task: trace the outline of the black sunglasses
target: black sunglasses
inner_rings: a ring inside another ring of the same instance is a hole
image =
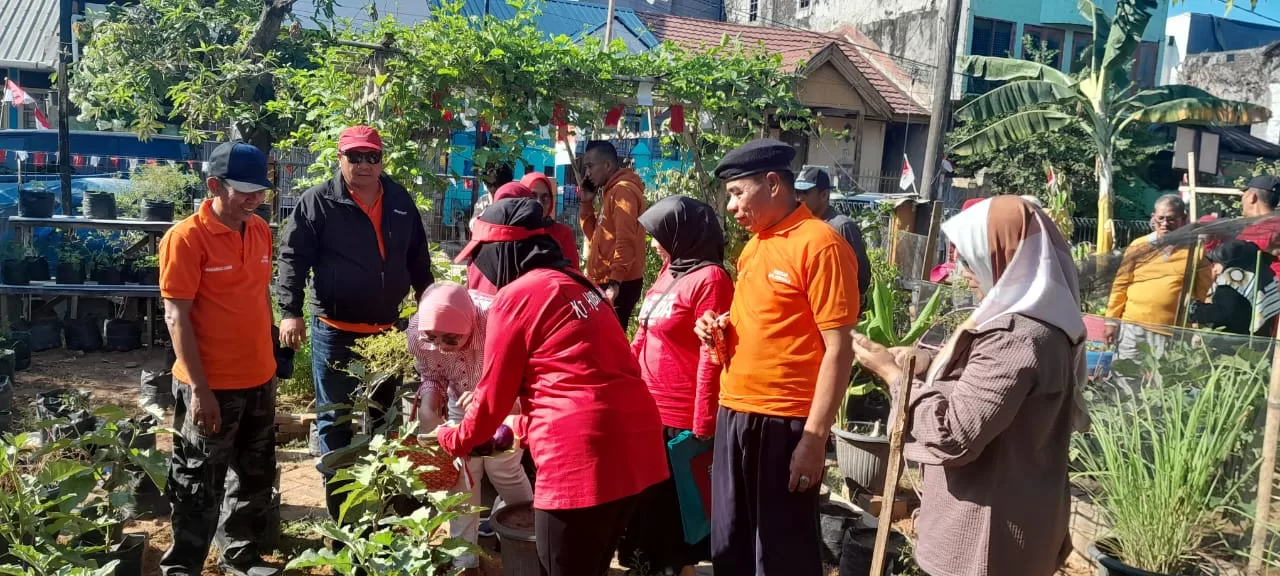
[[[357,164],[367,163],[372,164],[381,164],[383,157],[382,153],[377,151],[373,151],[371,152],[348,152],[344,154],[350,163]]]

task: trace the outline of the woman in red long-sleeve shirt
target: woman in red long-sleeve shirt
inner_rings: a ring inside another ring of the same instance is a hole
[[[570,269],[555,241],[547,235],[541,206],[532,199],[508,199],[495,202],[477,220],[472,240],[457,258],[471,261],[498,290],[487,315],[484,360],[474,399],[458,427],[440,427],[437,434],[441,447],[452,455],[465,455],[492,435],[519,397],[525,415],[517,425],[517,435],[524,438],[538,468],[534,493],[535,529],[539,558],[548,576],[604,576],[641,491],[667,478],[660,417],[610,305],[595,285]]]
[[[640,363],[641,373],[657,405],[665,428],[664,440],[671,440],[688,430],[705,442],[715,433],[720,369],[708,359],[709,351],[702,346],[694,331],[695,321],[709,311],[719,314],[728,310],[733,297],[733,281],[723,267],[724,237],[720,221],[712,206],[688,197],[674,196],[661,199],[640,216],[639,221],[653,239],[653,247],[662,255],[665,265],[644,299],[631,349]],[[640,504],[647,514],[634,515],[621,545],[619,557],[624,566],[660,573],[665,571],[691,576],[697,563],[710,558],[709,539],[705,538],[693,546],[685,542],[675,482],[670,479],[647,489]]]

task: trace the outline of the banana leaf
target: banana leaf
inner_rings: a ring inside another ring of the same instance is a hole
[[[1028,110],[1007,117],[985,128],[953,146],[950,151],[957,155],[975,154],[999,149],[1009,144],[1030,138],[1080,121],[1077,117],[1060,112],[1048,110]]]
[[[956,111],[956,116],[960,118],[979,120],[1008,115],[1032,106],[1055,103],[1076,97],[1079,93],[1070,86],[1048,81],[1024,80],[1009,83],[996,88],[977,98]]]

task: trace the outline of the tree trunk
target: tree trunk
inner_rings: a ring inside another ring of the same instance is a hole
[[[1104,151],[1097,156],[1098,198],[1097,236],[1096,253],[1100,255],[1109,253],[1113,248],[1114,243],[1113,224],[1113,190],[1112,155],[1110,151]]]
[[[257,24],[242,53],[243,58],[255,60],[270,52],[277,43],[285,17],[291,12],[296,0],[268,0],[264,5]],[[260,120],[252,123],[238,124],[237,128],[241,138],[257,147],[269,156],[277,138],[268,125]],[[247,102],[256,102],[260,108],[270,99],[266,94],[270,91],[270,74],[265,74],[257,77],[240,81],[238,90],[240,99]]]

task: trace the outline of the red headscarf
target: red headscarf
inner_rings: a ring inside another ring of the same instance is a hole
[[[543,173],[539,172],[531,172],[526,174],[521,178],[520,183],[532,190],[535,183],[541,183],[547,187],[551,197],[551,201],[544,208],[545,217],[552,218],[555,216],[556,197],[556,188],[551,179]]]

